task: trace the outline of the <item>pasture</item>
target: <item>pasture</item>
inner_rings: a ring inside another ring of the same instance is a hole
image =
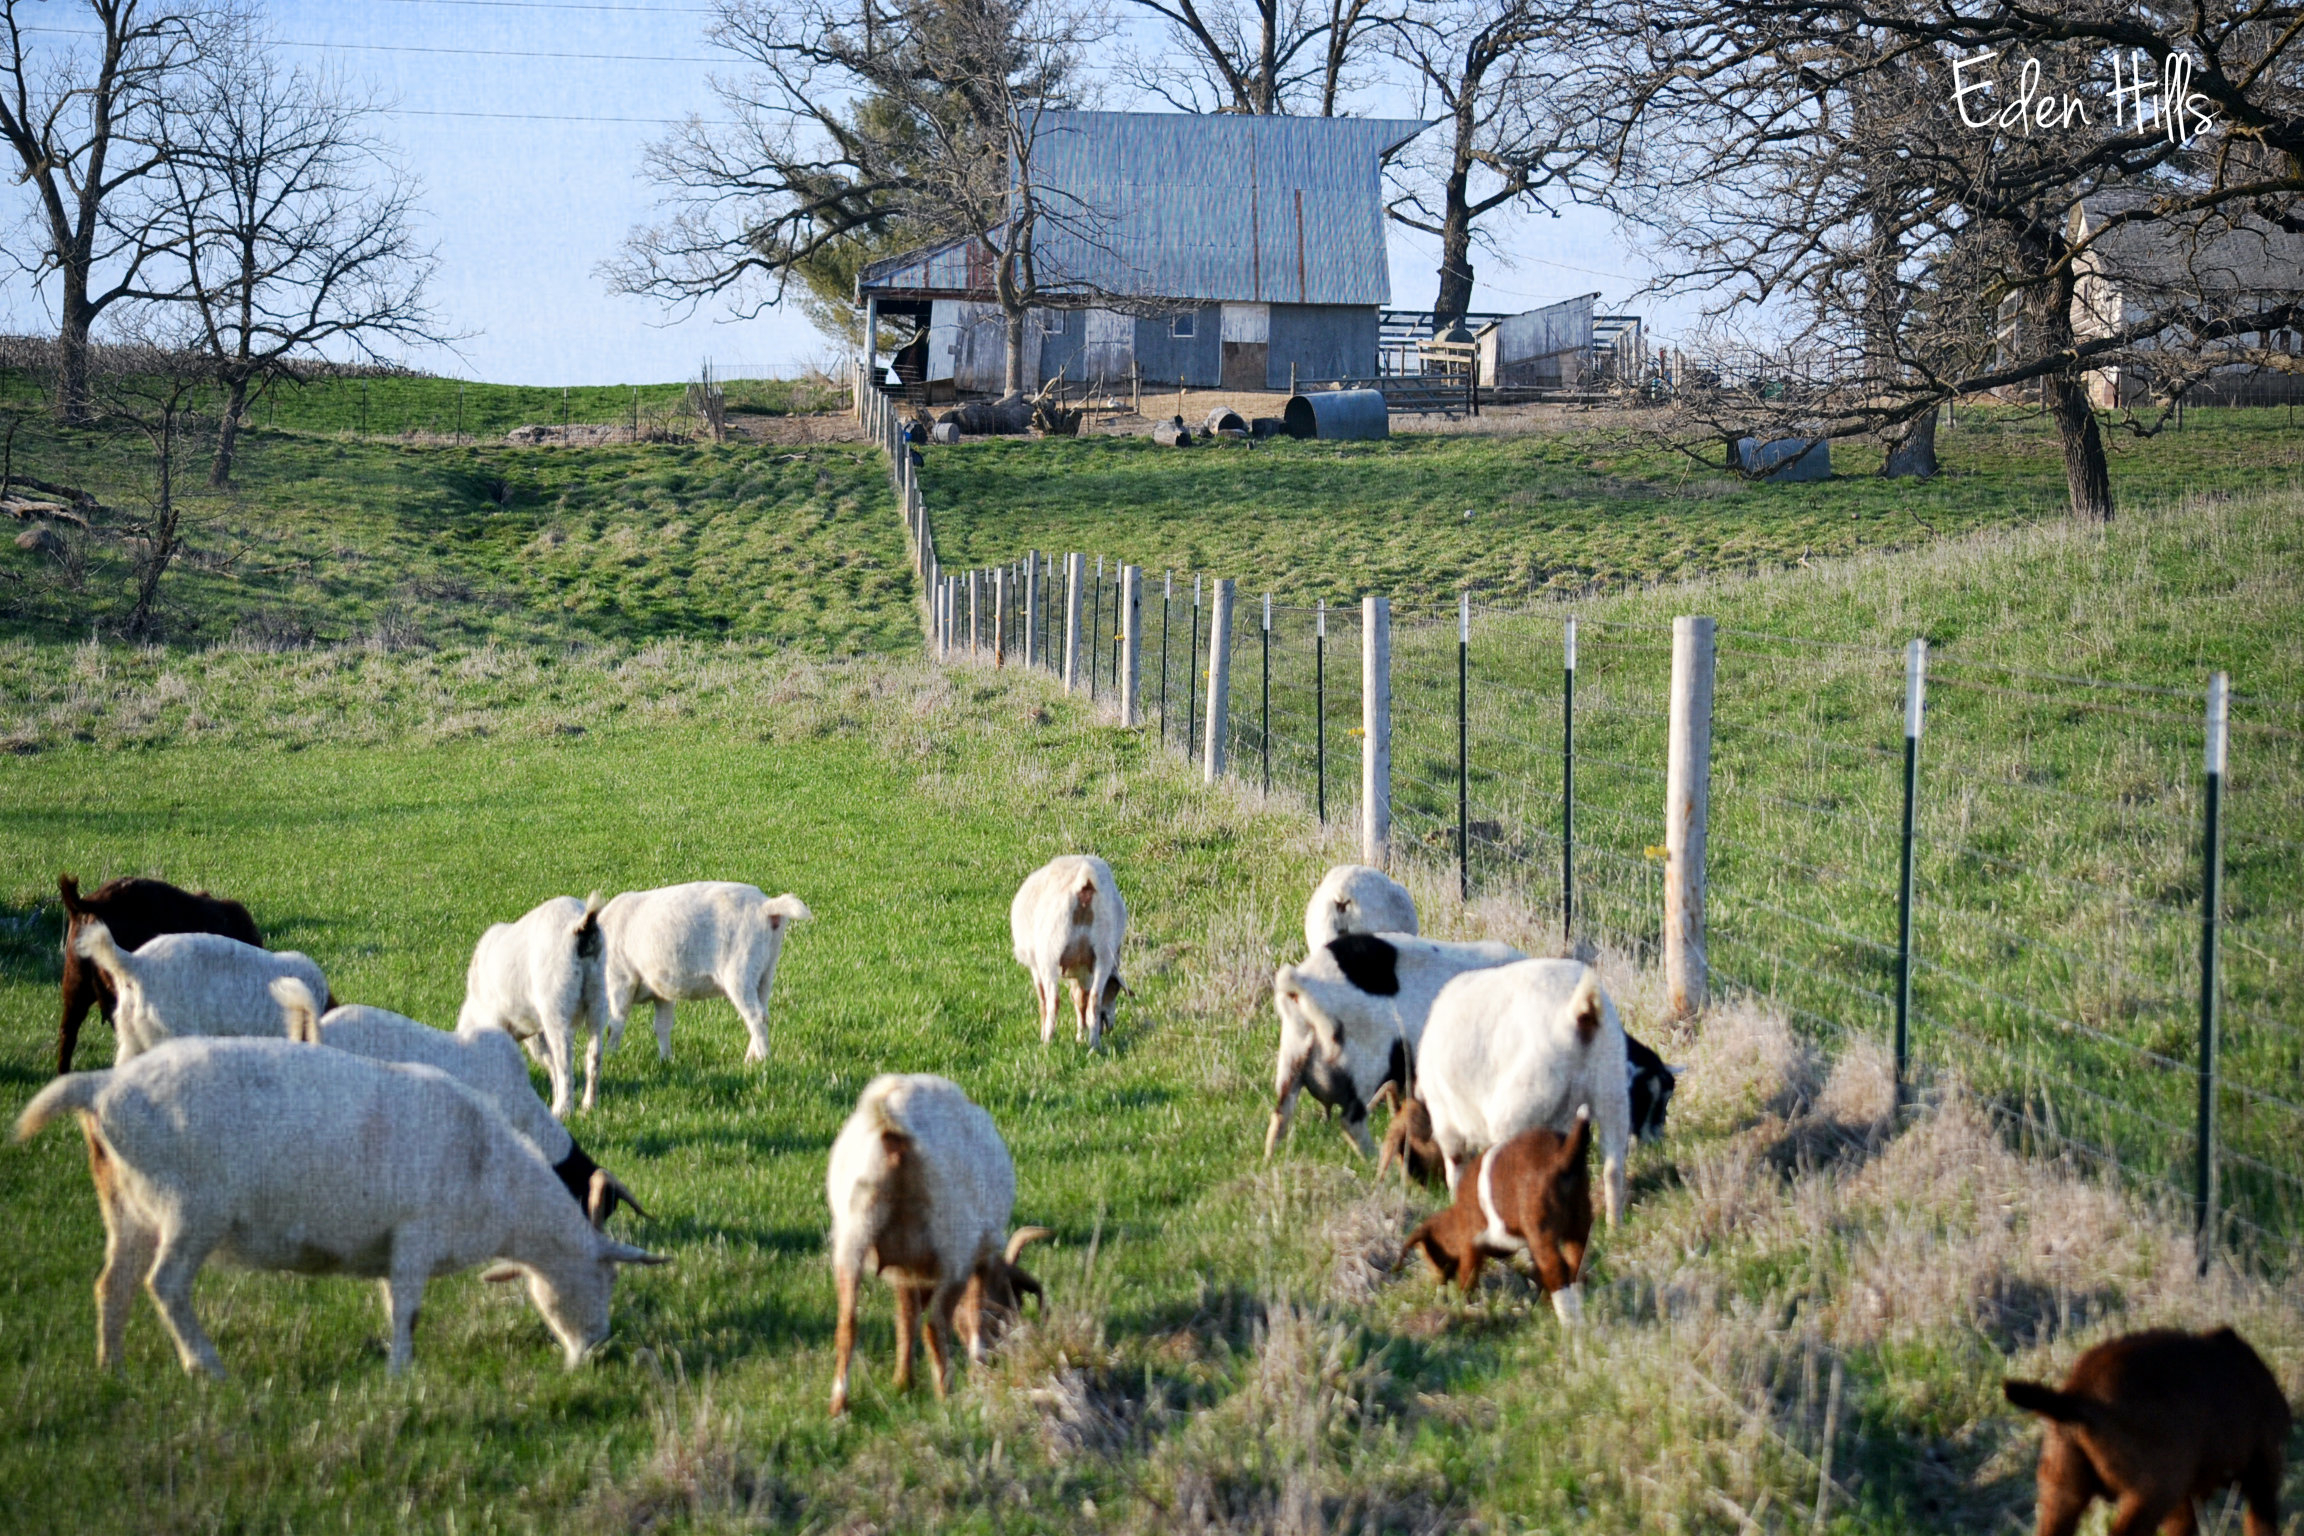
[[[742,1067],[741,1028],[725,1003],[683,1004],[669,1066],[640,1027],[608,1062],[601,1108],[571,1128],[654,1212],[620,1229],[677,1261],[619,1283],[610,1346],[569,1374],[527,1304],[468,1275],[434,1283],[407,1379],[384,1377],[382,1312],[369,1285],[210,1271],[197,1294],[232,1378],[187,1380],[141,1300],[118,1377],[94,1376],[92,1281],[103,1243],[79,1141],[62,1128],[0,1154],[0,1203],[18,1234],[0,1291],[0,1500],[24,1529],[833,1530],[1707,1530],[1964,1531],[2028,1527],[2036,1427],[1999,1401],[2002,1374],[2052,1375],[2095,1339],[2136,1326],[2232,1321],[2304,1391],[2304,1304],[2294,1272],[2194,1274],[2181,1221],[2062,1162],[2016,1156],[1954,1084],[1895,1129],[1876,1040],[1822,1048],[1761,1009],[1730,1005],[1688,1033],[1662,1024],[1655,980],[1623,953],[1605,962],[1631,1031],[1692,1067],[1665,1140],[1636,1154],[1631,1220],[1599,1238],[1584,1333],[1567,1339],[1530,1287],[1498,1277],[1466,1303],[1391,1260],[1429,1195],[1382,1184],[1310,1113],[1267,1165],[1272,966],[1296,952],[1304,894],[1338,854],[1289,798],[1202,787],[1171,755],[1028,676],[925,667],[886,480],[861,449],[395,449],[264,434],[242,490],[204,513],[309,563],[288,572],[186,570],[174,648],[90,647],[72,591],[10,584],[0,686],[0,1081],[15,1104],[46,1080],[56,997],[54,874],[153,873],[241,896],[277,944],[311,952],[342,997],[451,1022],[473,937],[546,895],[723,875],[802,895],[817,914],[786,945],[765,1066]],[[2002,662],[2154,644],[2187,669],[2230,642],[2293,669],[2292,498],[2202,523],[2141,520],[2133,545],[1979,540],[1798,570],[1692,594],[1776,631],[1853,639],[1951,618]],[[887,1393],[890,1300],[868,1293],[854,1416],[827,1422],[833,1295],[823,1255],[825,1150],[864,1082],[879,1070],[945,1071],[992,1111],[1019,1165],[1018,1217],[1057,1231],[1030,1255],[1051,1307],[943,1404]],[[1110,858],[1131,904],[1127,1000],[1104,1055],[1040,1046],[1003,920],[1016,881],[1050,854],[1088,846]],[[1436,867],[1411,871],[1430,932],[1549,944],[1549,918],[1502,891],[1463,909]],[[1645,559],[1667,562],[1704,502],[1624,518]],[[2040,569],[2100,593],[2098,630],[2056,623]],[[1346,560],[1276,514],[1266,561]],[[2243,593],[2228,626],[2149,593]],[[1660,591],[1597,612],[1632,622],[1690,595]],[[983,459],[1077,450],[1085,444],[992,446]],[[1113,544],[1032,526],[1040,548]]]

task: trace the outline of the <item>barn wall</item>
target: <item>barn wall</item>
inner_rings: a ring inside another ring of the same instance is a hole
[[[1374,306],[1272,304],[1269,309],[1269,345],[1266,388],[1287,390],[1291,381],[1291,364],[1298,382],[1344,378],[1364,379],[1375,375],[1379,319]]]
[[[1221,326],[1220,305],[1200,305],[1195,312],[1195,335],[1189,339],[1170,336],[1171,322],[1166,315],[1139,318],[1135,324],[1134,355],[1146,383],[1211,388],[1219,386],[1221,375]]]

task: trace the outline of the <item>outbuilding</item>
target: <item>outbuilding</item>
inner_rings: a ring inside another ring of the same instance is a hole
[[[1379,312],[1391,301],[1381,174],[1384,161],[1427,125],[1416,121],[1233,115],[1067,112],[1042,115],[1031,151],[1034,196],[1065,215],[1043,221],[1032,252],[1043,289],[1069,295],[1034,311],[1025,328],[1024,380],[1030,388],[1058,378],[1087,387],[1153,386],[1285,390],[1313,382],[1375,375]],[[871,321],[910,320],[915,334],[892,361],[899,380],[941,399],[956,393],[999,393],[1005,381],[1007,329],[993,290],[992,252],[983,238],[966,237],[871,264],[859,276],[856,299]]]

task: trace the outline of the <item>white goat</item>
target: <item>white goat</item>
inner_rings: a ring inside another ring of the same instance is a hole
[[[514,922],[491,925],[478,942],[468,967],[466,995],[459,1014],[458,1034],[493,1028],[514,1036],[545,1064],[552,1088],[551,1114],[563,1119],[571,1110],[573,1037],[579,1026],[593,1029],[584,1104],[594,1105],[599,1054],[597,1016],[604,982],[597,892],[584,902],[565,896],[548,899]]]
[[[1417,1057],[1417,1090],[1427,1109],[1452,1193],[1469,1158],[1528,1129],[1572,1132],[1579,1109],[1589,1107],[1603,1162],[1607,1217],[1614,1226],[1627,1205],[1625,1159],[1632,1132],[1627,1051],[1621,1021],[1594,968],[1574,960],[1538,959],[1460,976],[1445,987],[1434,1004]]]
[[[644,1217],[648,1214],[622,1183],[585,1153],[536,1093],[520,1048],[506,1034],[490,1028],[462,1036],[383,1009],[365,1006],[338,1007],[319,1016],[302,984],[291,980],[275,987],[290,1016],[290,1038],[303,1043],[320,1044],[371,1060],[433,1067],[491,1100],[515,1130],[535,1144],[554,1172],[596,1227],[603,1226],[620,1200]]]
[[[493,1260],[510,1261],[493,1279],[527,1278],[531,1298],[574,1366],[606,1337],[615,1266],[666,1261],[592,1229],[533,1145],[513,1131],[491,1102],[432,1068],[384,1064],[285,1040],[182,1039],[161,1043],[121,1068],[63,1076],[38,1094],[14,1126],[20,1142],[66,1111],[80,1116],[107,1236],[105,1265],[97,1283],[99,1368],[118,1361],[134,1287],[144,1281],[188,1371],[224,1372],[192,1306],[194,1279],[212,1253],[244,1267],[379,1278],[392,1330],[389,1370],[397,1375],[412,1359],[412,1325],[429,1279]]]
[[[1328,941],[1345,933],[1418,933],[1418,915],[1412,898],[1406,888],[1369,865],[1347,864],[1332,867],[1314,891],[1305,911],[1304,929],[1308,954],[1319,951]]]
[[[1413,1091],[1418,1049],[1432,1004],[1446,984],[1466,971],[1507,964],[1524,958],[1519,951],[1497,942],[1455,943],[1399,934],[1344,934],[1319,946],[1299,965],[1279,967],[1273,982],[1274,1005],[1281,1024],[1273,1108],[1265,1149],[1268,1158],[1287,1129],[1299,1089],[1343,1114],[1342,1130],[1366,1156],[1375,1153],[1365,1122],[1381,1086],[1391,1081],[1405,1096]]]
[[[620,1042],[632,1009],[642,1000],[652,1001],[660,1058],[670,1060],[675,1001],[725,995],[740,1015],[750,1038],[746,1063],[764,1062],[768,1053],[768,1004],[788,923],[813,917],[805,902],[788,893],[771,898],[754,886],[730,882],[696,882],[618,895],[601,911],[600,924],[605,943],[606,1045],[611,1050]],[[588,1083],[597,1066],[597,1041],[587,1065]],[[594,1102],[588,1085],[585,1104]]]
[[[939,1399],[948,1388],[947,1342],[956,1322],[974,1363],[1020,1309],[1022,1295],[1044,1296],[1039,1284],[1015,1263],[1024,1246],[1050,1234],[1037,1226],[1007,1232],[1016,1190],[1012,1160],[989,1115],[952,1082],[940,1076],[886,1074],[870,1082],[832,1147],[826,1185],[832,1220],[830,1247],[838,1298],[832,1414],[846,1412],[858,1291],[867,1265],[889,1278],[897,1296],[895,1387],[909,1387],[914,1328],[923,1320]]]
[[[122,1065],[166,1039],[189,1036],[287,1036],[290,1019],[270,990],[275,980],[296,979],[317,999],[328,996],[328,985],[318,966],[300,952],[267,950],[215,934],[164,934],[133,952],[121,951],[105,923],[93,919],[82,924],[76,941],[80,955],[97,966],[116,994],[115,1022],[118,1038],[114,1065]]]
[[[1044,1046],[1053,1040],[1060,994],[1068,986],[1076,1018],[1076,1036],[1095,1050],[1115,1011],[1117,996],[1124,987],[1117,973],[1128,913],[1107,862],[1093,855],[1059,855],[1025,879],[1011,904],[1013,958],[1033,975]]]

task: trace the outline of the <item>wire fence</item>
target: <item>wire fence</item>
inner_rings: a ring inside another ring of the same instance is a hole
[[[1908,1036],[1912,1070],[1956,1074],[2027,1148],[2073,1158],[2175,1201],[2197,1196],[2203,1145],[2214,1184],[2204,1236],[2220,1248],[2288,1269],[2304,1222],[2304,1006],[2293,983],[2304,962],[2304,704],[2235,693],[2222,806],[2215,986],[2203,989],[2206,695],[1937,656],[1929,664],[1912,815]],[[1389,859],[1420,861],[1474,898],[1506,893],[1557,919],[1564,944],[1587,938],[1650,961],[1663,946],[1672,626],[1584,618],[1575,631],[1559,609],[1484,608],[1389,618]],[[1763,997],[1816,1039],[1894,1038],[1903,976],[1906,654],[1722,629],[1714,647],[1704,960],[1711,990]],[[1235,594],[1227,677],[1212,679],[1217,580],[1207,572],[1145,572],[1139,594],[1137,718],[1173,749],[1206,764],[1210,728],[1222,731],[1222,772],[1344,826],[1362,816],[1363,609]],[[1069,562],[1040,552],[992,573],[937,574],[930,554],[930,640],[936,654],[1042,666],[1097,702],[1116,704],[1127,676],[1120,561],[1080,555],[1077,639],[1068,652]],[[2204,994],[2217,1002],[2210,1094],[2201,1096]],[[1229,684],[1221,720],[1210,712],[1211,681]]]

